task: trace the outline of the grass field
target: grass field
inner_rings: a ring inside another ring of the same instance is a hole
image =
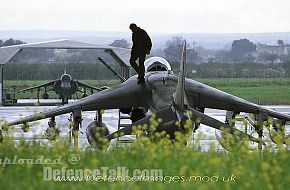
[[[199,78],[201,79],[195,79],[198,81],[219,89],[247,100],[257,103],[262,104],[275,105],[290,104],[290,78],[231,78],[209,79],[205,79]]]
[[[282,104],[290,104],[290,78],[204,78],[198,78],[194,80],[196,80],[211,86],[232,94],[251,101],[261,104],[273,104],[277,105]],[[4,81],[4,85],[7,90],[13,96],[13,88],[21,89],[41,84],[48,81]],[[98,81],[92,80],[84,80],[83,82],[90,85],[97,87],[106,86],[112,86],[120,82],[117,80],[102,80]],[[23,93],[16,93],[16,98],[36,98],[36,91],[33,93],[29,92]],[[50,98],[59,98],[56,94],[50,91]],[[81,97],[81,93],[78,93],[78,97]],[[43,91],[39,94],[42,95]]]

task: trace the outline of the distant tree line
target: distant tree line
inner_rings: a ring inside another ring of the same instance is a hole
[[[51,80],[59,78],[65,71],[71,75],[74,79],[81,80],[96,80],[117,79],[106,67],[101,64],[78,63],[62,64],[58,64],[54,63],[50,64],[6,64],[4,67],[4,80]],[[198,77],[205,78],[254,78],[258,77],[261,78],[265,78],[290,77],[290,63],[270,64],[255,64],[251,63],[235,64],[207,63],[202,64],[186,64],[186,76],[192,78]],[[171,62],[172,69],[176,73],[178,73],[179,67],[179,62]],[[111,66],[120,73],[120,65],[114,64]]]
[[[15,40],[11,38],[9,39],[5,41],[4,41],[0,39],[0,47],[6,46],[17,45],[25,43],[26,42],[24,42],[20,40]]]
[[[118,47],[125,48],[129,48],[130,47],[130,43],[126,42],[128,41],[124,39],[119,39],[121,40],[113,40],[115,41],[110,44],[109,45],[109,46]]]
[[[182,48],[183,44],[186,40],[180,36],[175,36],[166,42],[166,45],[164,49],[160,50],[155,50],[151,52],[151,56],[164,56],[167,60],[175,62],[176,61],[180,61],[182,52]],[[201,57],[199,56],[197,50],[196,52],[195,42],[187,42],[187,51],[186,53],[187,57],[187,62],[190,63],[201,63]],[[124,39],[120,39],[122,40],[115,40],[112,44],[111,42],[110,46],[128,48],[130,47],[130,44]],[[154,41],[153,44],[154,46]]]
[[[185,40],[185,39],[179,36],[174,36],[176,37],[172,37],[172,39],[167,41],[166,46],[164,49],[165,58],[170,61],[180,61],[182,52],[183,44]],[[199,63],[201,62],[201,58],[199,57],[197,52],[195,49],[195,44],[193,41],[191,44],[188,42],[187,41],[186,50],[186,59],[188,63]]]
[[[115,76],[104,66],[97,61],[99,55],[109,63],[116,63],[109,55],[102,50],[79,50],[75,49],[63,50],[32,50],[26,49],[12,58],[11,61],[4,66],[4,76],[6,80],[51,80],[59,78],[63,74],[65,69],[74,78],[79,80],[90,79],[94,80],[115,79]],[[216,59],[202,64],[200,55],[205,55],[210,52],[200,47],[195,47],[195,42],[187,43],[187,76],[190,77],[290,77],[290,59],[285,59],[283,63],[269,64],[262,64],[254,63],[252,57],[252,52],[255,51],[255,45],[247,39],[243,39],[233,41],[230,51],[224,52],[221,51],[216,53]],[[179,64],[181,56],[182,46],[184,38],[176,36],[167,42],[166,47],[160,52],[171,64],[174,71],[179,70]],[[125,39],[117,40],[110,44],[112,46],[127,48],[131,45]],[[5,41],[0,40],[0,45],[4,46],[25,43],[19,40],[10,39]],[[114,69],[120,72],[120,66],[117,64],[111,64]],[[154,56],[153,52],[150,56]],[[240,64],[233,64],[234,59],[234,63]]]
[[[290,77],[290,62],[285,62],[287,63],[271,64],[247,63],[236,64],[222,63],[214,63],[192,64],[186,64],[186,76],[192,78],[196,77],[205,78],[271,78]],[[179,63],[171,63],[173,70],[177,71],[179,68]]]

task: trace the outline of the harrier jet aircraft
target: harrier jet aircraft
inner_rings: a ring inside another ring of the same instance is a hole
[[[66,104],[68,103],[68,99],[71,99],[74,94],[78,91],[83,93],[81,98],[88,96],[87,91],[85,90],[89,89],[92,95],[94,90],[99,91],[104,90],[102,89],[96,88],[85,84],[81,82],[73,80],[71,76],[65,71],[63,75],[59,78],[61,79],[53,80],[52,81],[36,86],[35,86],[18,91],[18,93],[21,92],[32,91],[36,89],[37,91],[37,97],[39,101],[39,95],[41,88],[44,88],[43,99],[48,99],[50,95],[46,92],[53,91],[60,96],[58,98],[62,100],[62,104]]]
[[[55,129],[55,117],[62,114],[72,113],[72,122],[71,127],[76,139],[81,121],[81,111],[88,111],[97,110],[96,118],[86,127],[86,135],[90,144],[99,147],[104,146],[104,141],[100,140],[101,136],[109,141],[119,136],[132,134],[134,126],[145,124],[150,127],[150,119],[153,115],[160,119],[161,123],[152,131],[151,127],[143,129],[147,135],[157,132],[165,131],[173,140],[177,131],[185,134],[188,130],[184,127],[189,125],[194,132],[198,127],[200,123],[219,130],[226,129],[229,134],[243,140],[245,138],[257,143],[260,149],[263,145],[262,139],[263,131],[263,122],[269,116],[274,118],[283,125],[290,120],[290,116],[274,111],[232,95],[206,85],[185,77],[186,50],[186,46],[184,43],[179,75],[174,74],[171,70],[170,64],[164,59],[160,57],[152,57],[146,60],[145,65],[146,72],[145,79],[145,84],[137,84],[137,76],[133,76],[124,82],[112,87],[69,104],[58,107],[36,114],[25,117],[8,123],[8,126],[14,125],[23,124],[24,128],[28,128],[28,122],[39,120],[46,118],[50,118],[50,128]],[[258,124],[254,125],[256,132],[256,137],[241,131],[229,122],[224,123],[209,116],[203,113],[205,108],[209,108],[227,110],[237,114],[241,112],[252,113],[256,115],[258,120]],[[105,110],[107,109],[120,109],[122,112],[131,113],[132,124],[110,134],[106,126],[102,121],[100,110]],[[272,126],[271,130],[278,131],[277,127]],[[100,135],[95,135],[97,131]]]

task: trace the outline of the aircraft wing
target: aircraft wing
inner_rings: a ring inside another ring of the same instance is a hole
[[[101,91],[102,91],[102,89],[91,86],[78,81],[76,81],[78,85],[78,86],[83,87],[94,90]]]
[[[243,112],[257,114],[261,113],[264,114],[264,113],[272,117],[286,121],[290,121],[290,116],[271,110],[259,105],[253,103],[238,97],[222,91],[206,85],[192,80],[186,80],[186,93],[190,106],[202,108],[211,108],[216,109],[227,110],[239,113],[239,112]]]
[[[75,110],[89,111],[96,110],[107,109],[128,108],[140,106],[146,106],[144,99],[144,96],[147,96],[149,92],[145,90],[145,88],[137,84],[136,80],[129,80],[124,83],[122,83],[106,90],[91,95],[79,100],[72,103],[50,109],[46,111],[31,115],[20,119],[15,121],[9,122],[8,125],[12,125],[23,124],[29,122],[60,115],[73,112]]]
[[[35,86],[20,90],[17,92],[23,92],[32,90],[36,89],[40,89],[40,88],[54,85],[54,84],[56,80],[54,80],[40,85]]]

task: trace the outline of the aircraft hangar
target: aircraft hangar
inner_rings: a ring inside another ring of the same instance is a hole
[[[114,47],[110,46],[93,44],[63,39],[63,40],[46,41],[42,42],[30,43],[10,46],[0,47],[0,105],[2,105],[4,96],[4,87],[3,83],[4,77],[4,65],[11,60],[14,56],[20,52],[25,49],[94,49],[103,50],[113,58],[121,67],[121,71],[120,75],[126,79],[130,77],[130,66],[129,61],[130,53],[130,49]]]

